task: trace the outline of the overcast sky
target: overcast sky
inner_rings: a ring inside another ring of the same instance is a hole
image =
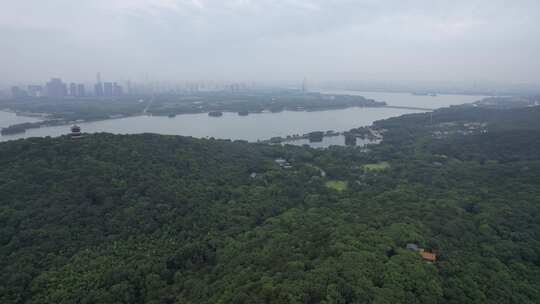
[[[105,79],[121,80],[125,79],[140,80],[147,74],[152,80],[256,80],[260,81],[301,79],[305,76],[314,80],[398,80],[487,81],[540,83],[540,0],[534,0],[387,0],[119,0],[4,0],[0,5],[0,80],[7,83],[21,81],[42,81],[51,76],[58,76],[70,81],[90,81],[99,70]]]

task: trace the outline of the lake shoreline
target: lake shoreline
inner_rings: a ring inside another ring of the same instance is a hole
[[[364,100],[377,100],[386,101],[386,104],[375,107],[359,106],[338,107],[334,106],[319,106],[314,109],[289,106],[284,110],[268,108],[264,110],[250,111],[223,111],[223,116],[213,117],[208,116],[209,111],[190,109],[195,111],[184,112],[172,115],[166,111],[155,113],[151,108],[145,115],[141,111],[128,115],[111,115],[97,119],[81,119],[33,121],[29,126],[35,127],[18,134],[1,136],[0,141],[40,136],[58,136],[69,133],[68,125],[73,124],[79,125],[85,133],[107,132],[117,134],[154,133],[158,134],[191,136],[201,138],[210,137],[254,142],[268,140],[274,137],[286,138],[288,136],[307,134],[319,130],[334,130],[341,132],[356,128],[370,125],[375,121],[408,114],[432,111],[432,109],[473,102],[481,98],[477,96],[415,96],[410,94],[382,93],[374,94],[367,92],[338,91],[340,92],[322,92],[329,100],[338,95],[361,94]],[[5,115],[3,126],[8,126],[7,122],[18,123],[26,121],[20,119],[16,119],[15,115]],[[309,141],[304,138],[299,141]]]
[[[268,112],[255,115],[242,116],[232,112],[225,112],[222,117],[211,117],[204,113],[194,114],[187,114],[170,118],[165,116],[147,115],[141,115],[96,121],[76,122],[82,129],[82,133],[95,133],[104,132],[120,134],[154,133],[158,134],[191,136],[201,138],[210,137],[255,142],[272,138],[277,136],[284,137],[295,134],[304,134],[320,130],[335,130],[340,132],[363,126],[371,125],[374,121],[406,114],[424,112],[418,111],[378,107],[374,108],[362,107],[350,107],[352,108],[317,111],[284,111],[277,113]],[[29,129],[24,133],[0,136],[0,141],[4,141],[32,137],[58,136],[70,133],[67,122],[55,122],[53,126],[45,126],[45,122],[41,122],[42,127]]]
[[[30,129],[34,129],[53,126],[66,126],[76,124],[93,122],[106,121],[124,118],[145,116],[166,117],[172,118],[176,116],[198,114],[207,114],[216,118],[222,117],[219,115],[210,115],[210,114],[218,111],[199,111],[201,112],[184,112],[172,115],[169,114],[148,112],[131,115],[112,115],[107,118],[99,119],[88,119],[70,120],[56,119],[44,120],[28,123],[22,123],[11,125],[0,130],[1,135],[11,135],[23,133]],[[334,107],[328,107],[312,109],[300,109],[288,108],[278,111],[265,110],[256,112],[249,112],[245,115],[241,115],[240,112],[228,111],[219,111],[221,113],[235,113],[240,116],[244,116],[260,114],[279,113],[288,111],[293,112],[316,112],[347,109],[352,108],[391,108],[411,110],[430,110],[428,109],[409,107],[399,107],[383,105],[379,106],[356,106]],[[0,111],[16,114],[17,116],[37,118],[38,117],[50,117],[55,114],[43,113],[37,113],[19,112],[15,110],[6,110],[0,109]],[[10,133],[10,129],[18,129],[20,128],[24,128],[24,130]],[[4,132],[9,132],[5,134]]]

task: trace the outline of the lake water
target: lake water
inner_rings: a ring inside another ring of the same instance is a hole
[[[467,95],[446,95],[448,94],[433,96],[426,96],[414,95],[410,93],[400,93],[378,92],[363,91],[341,90],[320,90],[321,93],[335,95],[352,95],[361,96],[378,101],[385,101],[388,105],[395,106],[403,106],[424,108],[433,109],[474,102],[485,98],[485,96]]]
[[[325,131],[329,130],[342,131],[361,126],[371,125],[374,121],[410,113],[416,113],[420,111],[388,108],[355,108],[309,112],[287,111],[276,113],[269,113],[251,114],[247,116],[240,116],[236,113],[225,113],[220,117],[211,117],[206,114],[184,114],[171,118],[159,116],[140,116],[83,123],[79,124],[85,133],[106,132],[120,134],[155,133],[173,135],[180,135],[198,137],[212,137],[226,139],[254,141],[268,139],[272,137],[308,133],[314,131]],[[26,133],[1,136],[0,141],[31,137],[56,136],[69,133],[69,126],[56,126],[27,130]]]
[[[36,122],[40,120],[40,119],[32,117],[22,116],[18,116],[14,113],[10,112],[0,111],[0,129],[3,128],[16,124],[30,122]]]
[[[255,141],[269,139],[277,136],[284,137],[288,135],[303,134],[315,131],[344,131],[357,127],[371,125],[374,121],[407,114],[421,112],[416,110],[385,108],[354,108],[308,112],[286,111],[278,113],[269,113],[251,114],[247,116],[240,116],[235,113],[224,113],[222,117],[210,117],[206,114],[188,114],[178,115],[174,118],[151,116],[140,116],[83,123],[79,124],[85,133],[106,132],[120,134],[153,133],[199,137],[212,137],[226,139]],[[343,90],[323,90],[325,94],[337,94],[359,95],[380,101],[385,101],[390,105],[429,108],[435,108],[471,102],[484,98],[480,96],[454,95],[418,96],[407,93],[396,93],[366,92]],[[36,129],[29,129],[26,133],[4,136],[0,136],[0,141],[31,137],[58,136],[69,133],[69,126],[55,126]],[[36,118],[16,116],[14,113],[0,112],[0,129],[16,123],[38,121]],[[297,141],[292,144],[308,144],[315,146],[342,145],[344,141],[343,137],[330,137],[324,139],[322,143],[310,143],[306,140]]]

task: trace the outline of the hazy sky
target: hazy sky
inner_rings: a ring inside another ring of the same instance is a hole
[[[540,83],[540,0],[387,0],[107,0],[3,0],[0,6],[0,82],[41,81],[51,76],[59,76],[69,81],[92,81],[99,70],[105,79],[142,79],[146,73],[153,80],[286,80],[307,78],[317,80],[426,80],[449,81],[492,81]]]

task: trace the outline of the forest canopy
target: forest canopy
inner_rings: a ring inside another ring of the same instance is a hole
[[[384,142],[368,149],[337,147],[322,149],[147,134],[135,135],[87,134],[77,141],[68,137],[24,139],[0,144],[0,303],[539,303],[540,298],[540,107],[507,110],[455,107],[422,114],[414,114],[377,122],[374,126],[384,132]],[[437,261],[427,261],[413,246],[435,255]],[[290,168],[278,165],[277,158],[288,161]]]

